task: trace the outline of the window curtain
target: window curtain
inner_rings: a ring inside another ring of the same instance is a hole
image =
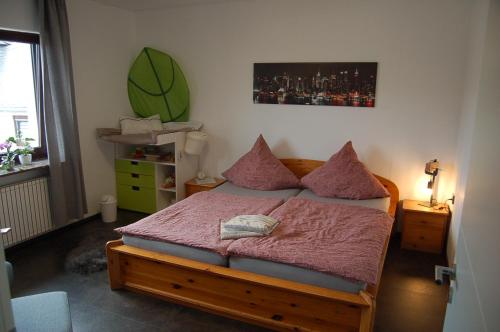
[[[64,0],[43,0],[39,2],[40,14],[40,44],[42,60],[43,109],[50,174],[50,195],[53,223],[57,226],[61,226],[73,220],[82,218],[87,211],[85,195],[75,102],[70,45],[69,27],[67,15],[66,4]]]

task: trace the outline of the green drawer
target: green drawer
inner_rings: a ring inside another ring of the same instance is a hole
[[[154,165],[152,162],[137,161],[120,159],[115,159],[115,170],[118,172],[127,173],[131,173],[147,175],[154,175],[155,170]]]
[[[152,213],[156,212],[156,206],[155,189],[136,186],[121,185],[117,185],[118,206],[123,209],[147,213]]]
[[[139,186],[140,187],[155,188],[155,177],[151,175],[145,175],[137,173],[130,173],[116,172],[116,177],[117,185]]]

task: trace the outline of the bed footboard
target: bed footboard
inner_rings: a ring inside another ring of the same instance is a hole
[[[106,248],[107,252],[110,287],[114,289],[122,288],[155,296],[170,301],[276,330],[299,331],[372,331],[375,301],[366,291],[355,294],[347,293],[236,270],[167,255],[124,245],[121,240],[108,242]]]

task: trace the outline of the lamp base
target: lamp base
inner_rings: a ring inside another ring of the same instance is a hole
[[[418,204],[418,205],[423,206],[429,208],[431,208],[437,204],[434,204],[430,202],[421,202],[419,203]]]
[[[429,208],[431,208],[437,205],[438,205],[438,203],[436,199],[435,200],[434,192],[430,197],[429,201],[425,202],[421,202],[417,205],[423,206]]]

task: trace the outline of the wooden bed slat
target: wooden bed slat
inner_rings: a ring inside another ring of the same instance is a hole
[[[248,308],[236,305],[227,301],[223,301],[227,306],[221,307],[213,304],[209,301],[198,300],[196,294],[182,296],[172,295],[171,293],[159,291],[157,289],[148,287],[141,284],[127,284],[124,288],[128,290],[140,293],[162,299],[166,299],[170,302],[176,303],[187,306],[207,312],[261,326],[278,331],[327,331],[331,332],[342,331],[358,331],[358,327],[352,327],[337,325],[333,325],[329,326],[320,320],[312,322],[312,327],[305,327],[300,323],[304,320],[297,317],[296,321],[301,325],[293,325],[293,321],[286,317],[276,315],[270,316],[269,312],[253,308],[249,310]],[[311,317],[303,317],[307,320]]]
[[[123,266],[125,286],[132,287],[143,286],[160,291],[164,295],[172,297],[187,299],[194,299],[198,302],[202,302],[208,306],[215,306],[219,311],[231,312],[235,310],[247,312],[259,317],[277,320],[295,326],[300,322],[307,320],[310,327],[319,328],[318,323],[325,325],[339,324],[351,329],[355,328],[360,318],[361,308],[333,302],[326,299],[319,301],[317,297],[309,298],[303,295],[287,293],[285,298],[282,291],[268,287],[264,284],[258,285],[249,285],[239,280],[224,278],[213,278],[200,271],[196,272],[171,265],[159,265],[154,262],[140,259],[136,257],[128,257],[123,263],[128,266]]]

